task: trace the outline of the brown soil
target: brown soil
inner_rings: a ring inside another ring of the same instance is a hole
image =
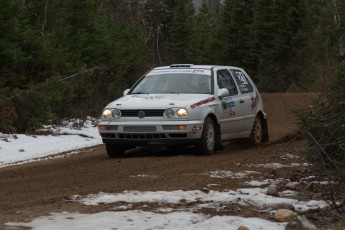
[[[153,191],[188,190],[202,190],[210,184],[219,184],[219,186],[210,188],[214,190],[236,189],[246,187],[242,179],[232,179],[212,178],[201,174],[205,172],[220,170],[236,172],[247,170],[253,171],[252,164],[273,162],[286,164],[290,162],[303,161],[300,159],[288,159],[280,157],[287,153],[299,154],[297,150],[304,146],[304,142],[300,140],[291,143],[283,142],[297,135],[296,120],[292,111],[297,108],[308,108],[312,100],[318,95],[311,93],[276,93],[262,95],[268,119],[270,143],[258,148],[246,148],[241,146],[241,142],[231,142],[223,144],[224,149],[210,156],[196,156],[191,148],[166,149],[162,147],[156,148],[138,148],[130,151],[125,158],[117,159],[109,159],[106,154],[104,146],[102,145],[82,150],[80,153],[53,160],[44,160],[39,162],[4,168],[0,169],[0,229],[4,227],[4,223],[14,221],[22,222],[42,215],[46,215],[52,212],[72,211],[85,212],[94,212],[108,209],[107,205],[90,208],[76,203],[66,202],[66,198],[72,195],[85,195],[102,191],[113,193],[128,190]],[[305,168],[284,169],[277,171],[267,168],[254,168],[261,173],[267,178],[291,178],[297,173],[305,175]],[[244,210],[240,215],[247,216],[259,215],[256,211]],[[141,174],[150,175],[147,177],[134,177]],[[229,213],[235,211],[229,209]],[[215,212],[209,210],[204,212]]]

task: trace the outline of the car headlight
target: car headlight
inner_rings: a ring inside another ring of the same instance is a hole
[[[111,118],[111,117],[117,119],[121,117],[121,111],[117,109],[105,109],[102,114],[102,117],[106,119]]]
[[[170,108],[166,110],[165,109],[163,116],[168,119],[172,119],[187,118],[188,114],[187,110],[184,108]]]
[[[112,115],[112,111],[109,109],[105,109],[102,114],[103,119],[104,118],[108,118]]]
[[[186,109],[182,108],[180,109],[179,109],[176,111],[177,115],[179,118],[183,118],[187,117],[187,113],[188,114]]]
[[[170,119],[174,117],[175,113],[173,109],[169,109],[165,110],[165,111],[163,115],[165,118],[169,118]]]
[[[117,109],[114,109],[112,112],[112,114],[113,118],[117,119],[121,117],[121,111]]]

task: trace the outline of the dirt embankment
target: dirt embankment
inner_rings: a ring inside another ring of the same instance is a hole
[[[315,93],[265,93],[261,94],[264,104],[264,109],[268,116],[268,125],[270,138],[270,142],[273,143],[284,141],[295,137],[298,132],[297,120],[293,112],[299,109],[308,109],[312,105],[312,101],[316,99],[319,94]]]

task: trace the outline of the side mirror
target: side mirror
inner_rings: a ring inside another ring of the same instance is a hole
[[[126,96],[130,90],[131,89],[127,89],[123,92],[123,96]]]
[[[222,89],[219,89],[218,93],[218,97],[222,97],[229,96],[230,95],[229,90],[225,88],[220,88]]]

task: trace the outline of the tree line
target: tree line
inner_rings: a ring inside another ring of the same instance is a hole
[[[16,132],[31,131],[45,123],[69,117],[99,116],[101,110],[110,101],[120,96],[123,90],[132,84],[151,67],[176,63],[213,64],[239,66],[247,70],[262,91],[271,92],[318,90],[332,79],[333,74],[344,58],[342,39],[345,27],[341,16],[345,12],[343,4],[336,1],[308,0],[247,0],[204,1],[197,10],[191,0],[121,0],[1,0],[0,5],[0,132]],[[214,11],[214,5],[220,8]]]

